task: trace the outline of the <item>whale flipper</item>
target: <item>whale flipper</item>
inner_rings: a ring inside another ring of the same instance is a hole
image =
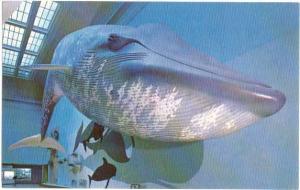
[[[45,137],[50,120],[55,107],[59,100],[60,100],[61,96],[62,95],[58,95],[52,94],[49,98],[45,99],[45,102],[43,104],[43,115],[42,120],[41,135],[41,139],[42,141]]]
[[[111,130],[108,134],[104,136],[103,143],[102,147],[109,156],[114,160],[118,162],[124,163],[129,161],[129,159],[126,153],[126,149],[123,137],[121,134],[121,133]]]
[[[80,127],[77,133],[75,141],[74,149],[73,150],[73,154],[75,152],[79,145],[79,143],[80,143],[82,138],[81,137],[83,129],[83,122],[82,122]]]
[[[94,172],[92,176],[88,175],[89,181],[89,185],[91,184],[91,180],[98,181],[108,180],[105,187],[106,189],[109,183],[109,180],[116,175],[116,167],[112,164],[108,163],[106,159],[103,156],[103,164],[97,168]]]
[[[25,66],[21,66],[22,69],[39,70],[70,70],[72,67],[65,65],[60,65],[44,64],[33,64],[35,65]]]
[[[49,124],[51,117],[56,105],[59,101],[64,95],[64,93],[60,86],[52,77],[53,77],[51,72],[49,72],[45,86],[44,96],[43,99],[42,104],[42,108],[43,116],[41,122],[41,132],[40,130],[41,136],[41,140],[43,140],[45,138]]]
[[[52,149],[57,150],[63,153],[65,153],[65,150],[63,146],[54,139],[50,137],[46,137],[42,142],[41,139],[41,135],[39,134],[37,135],[32,135],[34,136],[27,137],[9,146],[9,148],[8,148],[10,151],[16,149],[24,147],[39,147]]]

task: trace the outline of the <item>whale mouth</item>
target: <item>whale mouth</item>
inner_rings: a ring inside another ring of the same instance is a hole
[[[176,73],[184,79],[187,86],[192,81],[193,88],[196,89],[201,90],[205,89],[208,94],[215,96],[217,96],[234,101],[240,102],[241,104],[245,104],[249,106],[251,111],[258,115],[265,117],[273,114],[279,111],[284,105],[286,101],[285,95],[279,91],[274,89],[270,86],[245,77],[232,77],[231,72],[233,72],[223,66],[224,73],[215,70],[215,65],[210,66],[206,69],[201,69],[201,68],[186,64],[183,62],[177,62],[183,65]],[[199,81],[199,87],[195,86],[195,81]]]

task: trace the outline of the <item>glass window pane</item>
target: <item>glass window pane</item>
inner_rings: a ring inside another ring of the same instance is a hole
[[[38,17],[36,17],[34,22],[34,26],[38,26],[40,21],[40,18]]]
[[[9,45],[15,47],[20,48],[20,44],[19,46],[17,45],[21,43],[23,37],[24,31],[24,29],[19,27],[7,24],[4,24],[3,31],[3,44]],[[17,42],[14,42],[15,41]]]
[[[5,49],[2,49],[2,59],[3,65],[10,65],[15,66],[18,54],[18,52]]]
[[[45,19],[41,19],[39,25],[41,28],[44,28]]]
[[[36,56],[28,55],[30,54],[25,54],[24,53],[23,58],[21,62],[21,66],[32,65],[34,63]]]
[[[3,75],[7,75],[10,76],[14,75],[15,71],[15,68],[10,66],[5,65],[4,64],[2,68],[3,68],[2,72],[3,70]]]
[[[49,13],[48,18],[52,18],[54,14],[54,11],[49,11]]]
[[[14,46],[16,46],[16,41],[14,40],[12,40],[12,46],[16,47]]]
[[[19,182],[20,181],[31,181],[31,169],[29,168],[19,168],[15,169],[15,175]]]
[[[52,4],[49,2],[47,2],[45,8],[49,9],[50,11]]]
[[[45,23],[44,27],[45,25],[45,28],[48,28],[50,23],[50,21],[46,20]]]
[[[19,10],[25,10],[25,6],[26,2],[22,2],[19,7]]]
[[[49,10],[45,9],[42,15],[42,18],[45,19],[46,19],[49,13]]]
[[[12,20],[16,20],[20,22],[26,23],[28,19],[28,14],[30,11],[31,6],[31,2],[29,1],[23,1],[20,5],[17,10],[14,11],[10,18]]]
[[[31,31],[29,39],[27,44],[26,49],[27,50],[35,52],[38,52],[43,40],[45,35],[37,32]]]
[[[4,38],[8,38],[8,31],[6,30],[4,30],[3,35],[4,33]]]
[[[14,11],[11,17],[11,18],[15,20],[17,17],[17,11]]]
[[[50,28],[49,27],[51,22],[52,22],[54,14],[57,8],[57,4],[56,2],[46,1],[42,1],[38,10],[38,11],[37,15],[35,19],[34,26],[46,29]],[[47,22],[45,24],[45,21],[49,21]]]
[[[27,1],[25,9],[25,11],[23,12],[28,13],[30,12],[31,5],[31,2]]]
[[[26,79],[29,79],[30,77],[31,71],[20,69],[18,73],[18,77]]]
[[[22,20],[23,21],[22,17],[23,15],[24,14],[20,15],[22,14],[18,14],[17,18],[15,19],[21,21]],[[25,21],[26,23],[26,19],[24,19]]]
[[[4,173],[4,178],[3,176],[4,180],[12,180],[15,175],[15,172],[13,171],[3,171]]]
[[[40,18],[42,15],[43,9],[38,9],[37,16],[38,17]]]

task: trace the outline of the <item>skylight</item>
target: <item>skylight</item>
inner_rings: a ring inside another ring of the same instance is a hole
[[[15,68],[13,67],[8,66],[4,65],[3,65],[2,69],[3,67],[3,73],[5,73],[7,75],[14,75],[15,73]]]
[[[8,75],[14,75],[15,73],[15,66],[18,54],[18,52],[5,49],[2,49],[2,53],[3,65],[3,73],[7,74]]]
[[[13,13],[10,18],[13,20],[14,20],[25,23],[27,22],[31,6],[31,2],[27,1],[23,1],[20,5],[18,9],[15,11]]]
[[[27,55],[29,54],[24,54],[23,57],[21,64],[21,66],[27,66],[32,65],[36,57],[37,56]]]
[[[35,52],[39,52],[38,51],[41,45],[45,35],[37,32],[31,31],[31,33],[27,44],[26,49],[27,50]]]
[[[15,66],[18,54],[18,52],[5,49],[3,49],[2,52],[3,65],[8,65]]]
[[[57,3],[49,1],[42,1],[38,10],[38,12],[35,20],[34,25],[35,26],[46,29],[48,29],[54,15],[55,11],[57,7]]]
[[[2,66],[4,75],[15,76],[27,79],[30,79],[31,75],[31,71],[22,68],[19,66],[26,66],[35,64],[38,60],[37,57],[45,40],[47,34],[53,22],[54,18],[57,13],[58,4],[56,2],[44,1],[26,1],[28,0],[22,2],[17,10],[13,12],[10,18],[3,24],[2,49]]]
[[[24,78],[28,78],[30,75],[30,71],[22,69],[20,69],[18,75],[18,77]]]
[[[19,27],[7,24],[4,24],[3,29],[3,44],[5,44],[14,47],[20,48],[22,40],[24,33],[24,29]]]

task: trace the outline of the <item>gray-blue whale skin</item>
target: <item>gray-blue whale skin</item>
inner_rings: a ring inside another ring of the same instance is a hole
[[[92,120],[102,125],[126,134],[143,138],[169,142],[182,141],[192,141],[211,138],[227,134],[249,125],[264,117],[270,116],[280,110],[285,103],[285,96],[280,92],[264,84],[248,79],[234,71],[230,70],[212,58],[204,55],[188,45],[169,29],[163,25],[147,24],[137,28],[124,26],[106,25],[91,26],[72,33],[65,37],[56,48],[51,65],[64,66],[70,69],[49,71],[45,90],[43,103],[45,110],[50,98],[54,95],[68,97],[78,110]],[[42,129],[42,136],[46,133],[47,128],[45,125]]]

